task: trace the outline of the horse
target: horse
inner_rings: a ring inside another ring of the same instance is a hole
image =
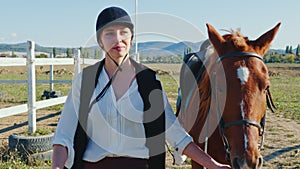
[[[180,77],[180,88],[179,93],[181,98],[177,104],[177,115],[180,122],[185,129],[193,138],[196,143],[213,158],[219,162],[229,164],[236,169],[257,169],[262,168],[263,160],[260,150],[262,147],[267,106],[273,113],[276,108],[272,100],[270,90],[270,79],[267,67],[263,61],[263,57],[268,51],[273,40],[279,29],[281,22],[255,40],[250,40],[241,33],[240,29],[235,31],[231,30],[228,34],[222,35],[211,25],[207,23],[208,39],[203,43],[199,52],[188,54],[184,59],[184,63],[181,68]],[[193,169],[198,169],[203,167],[192,161],[191,165]]]

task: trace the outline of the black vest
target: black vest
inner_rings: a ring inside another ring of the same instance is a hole
[[[165,169],[165,119],[164,104],[163,100],[161,83],[156,78],[156,73],[152,70],[146,67],[141,64],[137,63],[133,60],[131,60],[136,70],[136,77],[138,85],[138,90],[142,98],[144,105],[144,116],[143,123],[145,131],[146,139],[146,145],[149,150],[149,158],[148,162],[149,166],[149,169]],[[84,68],[82,78],[80,99],[79,114],[79,118],[74,138],[74,146],[75,154],[73,166],[72,165],[71,169],[83,169],[83,162],[82,160],[85,149],[89,139],[85,131],[87,125],[87,121],[89,105],[94,89],[97,84],[98,78],[102,69],[104,64],[104,60],[103,60],[93,65]]]

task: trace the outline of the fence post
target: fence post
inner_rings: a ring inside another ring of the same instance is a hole
[[[27,49],[27,73],[28,79],[27,77],[28,85],[28,132],[30,133],[34,133],[36,130],[36,84],[35,65],[35,45],[34,41],[27,41],[28,46]]]
[[[74,64],[75,68],[74,66],[74,71],[75,75],[79,74],[81,70],[80,63],[80,49],[75,49],[73,50],[74,56]]]
[[[54,77],[53,73],[54,67],[53,65],[50,65],[50,71],[49,69],[50,73],[49,72],[50,76],[50,91],[53,91],[54,87],[54,82],[53,84]],[[53,53],[50,53],[50,58],[53,58]]]

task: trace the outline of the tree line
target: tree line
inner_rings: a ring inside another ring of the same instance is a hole
[[[269,50],[269,51],[264,57],[264,61],[267,63],[300,63],[300,45],[298,44],[296,49],[294,50],[293,51],[292,46],[288,45],[287,44],[285,52],[281,54],[273,50]]]
[[[264,61],[267,63],[300,63],[300,44],[298,44],[296,48],[293,50],[292,46],[288,45],[287,44],[286,48],[284,52],[279,52],[275,50],[271,49],[267,53],[264,57]],[[140,61],[143,63],[182,63],[183,59],[183,57],[187,54],[192,52],[192,49],[189,47],[184,49],[182,55],[172,56],[174,55],[162,56],[146,56],[140,55]],[[84,58],[88,58],[99,59],[103,57],[102,54],[103,56],[102,50],[98,48],[86,48],[80,47],[81,57]],[[60,48],[52,48],[52,51],[49,53],[52,53],[54,57],[65,57],[70,58],[74,57],[73,50],[72,48],[65,48],[64,51]],[[8,57],[16,57],[15,53],[14,55],[14,50],[12,50],[12,56],[8,56],[8,54],[0,54],[1,56]],[[35,57],[40,58],[45,58],[49,56],[45,55],[46,54],[41,54]],[[62,55],[61,52],[65,52]],[[27,56],[22,56],[25,57]]]
[[[264,61],[267,63],[300,63],[300,44],[299,44],[296,49],[293,50],[292,46],[288,45],[287,44],[286,49],[284,53],[280,53],[275,51],[275,50],[270,49],[264,57]],[[153,57],[140,55],[140,61],[144,63],[182,63],[183,59],[183,57],[187,54],[192,52],[192,50],[189,46],[188,48],[185,48],[182,55],[172,56],[174,55],[163,56],[159,56]],[[98,48],[93,49],[80,47],[81,55],[82,58],[89,58],[100,59],[102,56],[102,50]],[[66,51],[66,57],[73,57],[73,51],[71,48],[67,48]],[[56,50],[57,49],[53,48],[53,55],[56,56]]]

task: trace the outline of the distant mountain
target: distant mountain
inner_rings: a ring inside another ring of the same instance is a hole
[[[163,49],[165,50],[172,51],[172,52],[177,54],[178,55],[182,55],[184,53],[185,49],[190,48],[192,49],[192,53],[193,52],[199,51],[200,45],[203,42],[192,43],[194,42],[190,42],[184,41],[186,42],[180,42],[169,46]]]
[[[26,52],[27,50],[27,42],[23,42],[25,43],[8,44],[1,44],[0,42],[0,53],[1,55],[1,51],[7,51],[22,52]],[[35,44],[35,51],[38,52],[52,53],[53,51],[53,47],[45,47],[38,45],[40,44]],[[67,49],[68,48],[55,47],[56,49],[57,54],[66,53]]]
[[[176,43],[172,42],[158,41],[150,41],[148,42],[142,42],[138,43],[138,49],[140,56],[150,57],[167,56],[173,55],[174,56],[183,55],[184,51],[188,48],[191,48],[193,53],[199,50],[201,42],[193,42],[185,41]],[[2,50],[3,51],[25,52],[26,52],[26,48],[27,44],[25,41],[25,43],[9,44],[0,44],[0,55]],[[36,45],[36,51],[39,52],[43,52],[50,53],[53,51],[53,47],[44,47],[37,44]],[[90,52],[89,56],[93,56],[95,51],[95,49],[99,49],[99,47],[97,46],[93,46],[85,49]],[[64,48],[56,47],[55,46],[57,54],[66,53],[67,49],[68,48]],[[277,49],[270,49],[270,51],[273,51],[282,54],[286,51],[285,50]],[[135,45],[133,43],[133,45],[130,52],[134,53],[135,49]]]
[[[167,47],[176,43],[171,42],[155,41],[150,41],[148,42],[142,42],[138,43],[138,48],[141,49],[150,48],[154,49],[152,48],[156,49],[161,48],[159,49]],[[134,44],[133,47],[134,48],[135,48]]]
[[[25,52],[26,50],[27,43],[19,43],[15,44],[0,44],[0,51],[12,51],[21,52]]]
[[[193,51],[198,51],[201,42],[194,43],[192,42],[186,42],[188,41],[176,43],[172,42],[153,41],[151,42],[143,42],[138,44],[138,50],[140,55],[143,56],[150,57],[167,56],[172,55],[174,56],[183,55],[185,49],[189,48],[189,46],[192,50]],[[135,51],[135,47],[133,44],[132,51],[132,52]]]

